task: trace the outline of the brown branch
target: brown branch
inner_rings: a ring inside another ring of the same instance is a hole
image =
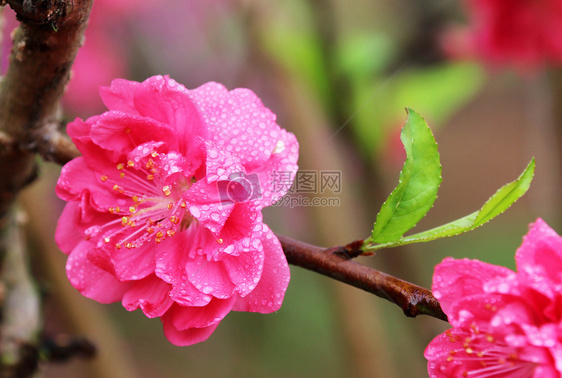
[[[374,294],[390,301],[401,307],[406,316],[413,317],[422,314],[428,315],[447,322],[447,317],[437,301],[429,290],[415,285],[358,263],[342,256],[344,251],[349,250],[353,252],[356,248],[354,243],[344,247],[325,249],[278,235],[289,264],[297,265],[335,279]]]
[[[0,353],[2,364],[0,364],[0,377],[16,377],[31,376],[38,367],[37,344],[41,326],[40,298],[28,268],[25,240],[22,235],[21,228],[23,215],[17,211],[12,211],[3,233],[0,248],[0,252],[2,268],[0,272],[1,304],[1,311],[2,327],[0,327]]]
[[[76,54],[80,46],[93,0],[8,0],[7,2],[16,12],[21,23],[14,36],[12,50],[8,70],[0,85],[0,178],[0,218],[4,217],[19,191],[36,177],[36,169],[34,151],[40,152],[45,159],[61,161],[59,150],[72,151],[66,139],[61,139],[58,132],[59,102],[70,75],[70,70]]]

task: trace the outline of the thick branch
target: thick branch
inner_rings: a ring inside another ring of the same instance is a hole
[[[92,2],[92,0],[8,0],[7,2],[16,12],[21,23],[14,36],[9,68],[0,85],[0,177],[0,217],[4,216],[20,189],[35,178],[36,169],[34,155],[31,151],[39,150],[46,159],[58,159],[58,154],[50,147],[64,145],[67,150],[71,150],[67,143],[62,143],[58,133],[59,101],[70,75],[70,70],[83,36]]]
[[[311,270],[364,290],[392,302],[401,307],[406,316],[413,317],[424,314],[446,321],[447,317],[442,310],[438,302],[429,290],[404,281],[356,262],[345,256],[348,250],[353,255],[356,249],[355,242],[345,247],[325,249],[288,238],[284,236],[278,236],[289,263]]]
[[[27,261],[25,241],[20,230],[22,214],[13,214],[2,234],[0,250],[0,255],[2,267],[0,274],[0,287],[2,291],[1,310],[2,325],[0,335],[0,353],[2,364],[0,364],[0,376],[4,377],[29,376],[37,369],[37,362],[38,358],[36,345],[41,327],[40,299],[30,274]]]

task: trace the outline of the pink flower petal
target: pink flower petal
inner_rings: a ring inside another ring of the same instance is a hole
[[[222,251],[220,260],[228,274],[230,280],[235,286],[236,293],[241,296],[245,296],[254,290],[259,281],[262,276],[264,263],[264,253],[262,243],[257,237],[252,238],[246,238],[228,246]]]
[[[145,315],[150,318],[162,316],[170,307],[173,303],[172,299],[169,296],[170,285],[166,283],[154,275],[150,275],[142,280],[136,282],[124,295],[122,299],[123,307],[129,311],[133,311],[140,307]]]
[[[483,293],[484,291],[483,287],[485,282],[496,277],[506,277],[514,272],[512,270],[475,260],[464,259],[462,260],[456,260],[452,258],[445,258],[440,264],[435,267],[432,289],[435,296],[439,301],[445,313],[448,313],[450,306],[460,298],[472,295]]]
[[[177,305],[173,305],[166,313],[163,317],[166,321],[171,323],[173,327],[179,330],[184,330],[192,328],[201,328],[210,326],[219,323],[231,310],[234,299],[225,299],[225,300],[214,298],[207,306],[201,307],[186,307]]]
[[[101,87],[99,90],[101,98],[106,107],[110,110],[120,111],[134,115],[140,115],[140,114],[134,105],[134,97],[137,90],[142,84],[137,82],[120,79],[116,79],[111,82],[110,87]]]
[[[58,246],[64,254],[68,254],[84,239],[83,228],[81,231],[69,232],[67,230],[74,228],[74,225],[79,222],[75,219],[79,217],[79,206],[77,202],[69,202],[64,208],[62,213],[57,223],[57,227],[55,233],[55,240]]]
[[[131,248],[131,249],[123,247],[119,249],[112,248],[107,248],[108,253],[112,264],[115,270],[116,277],[121,280],[139,280],[155,272],[155,256],[156,250],[155,246],[148,243],[146,243],[138,248]]]
[[[242,311],[266,313],[270,313],[278,310],[282,304],[285,292],[288,286],[290,278],[290,271],[284,254],[278,239],[266,225],[263,225],[263,236],[261,240],[263,245],[265,255],[263,272],[260,281],[254,290],[246,296],[238,299],[233,309],[236,311]]]
[[[105,212],[110,207],[116,203],[116,194],[100,179],[103,175],[89,169],[84,158],[79,157],[64,165],[61,171],[61,174],[57,182],[56,191],[57,196],[63,200],[70,201],[80,199],[84,192],[88,192],[90,200],[89,204],[97,211]]]
[[[219,323],[207,327],[199,328],[192,328],[185,330],[179,330],[175,328],[172,324],[163,317],[161,319],[163,326],[163,330],[166,337],[171,343],[177,346],[189,346],[207,340],[217,327]]]
[[[204,226],[216,235],[220,233],[225,223],[233,209],[233,203],[227,201],[223,201],[220,190],[215,183],[206,183],[205,180],[200,180],[193,184],[183,197],[188,204],[188,209],[192,216],[200,222]]]
[[[261,232],[262,217],[260,213],[252,202],[247,202],[245,203],[236,203],[233,208],[221,231],[220,238],[223,240],[234,242],[249,235],[255,231]]]
[[[229,273],[222,262],[210,261],[203,256],[198,256],[193,259],[188,260],[186,263],[186,270],[188,273],[188,279],[193,285],[193,286],[204,294],[211,295],[216,298],[223,299],[229,298],[233,295],[236,288],[232,281],[230,279]]]
[[[184,307],[176,305],[172,306],[161,318],[163,324],[164,332],[169,341],[178,346],[185,346],[194,344],[206,340],[214,331],[224,316],[231,310],[233,299],[226,300],[214,299],[209,305],[204,307]]]
[[[123,297],[124,293],[128,291],[132,284],[131,282],[122,282],[116,279],[113,275],[91,263],[87,255],[94,247],[92,243],[88,241],[81,241],[71,253],[67,261],[66,268],[67,275],[71,283],[82,295],[95,300],[101,303],[110,303],[118,301]]]
[[[211,82],[189,91],[190,95],[202,110],[211,133],[211,138],[217,145],[224,146],[227,151],[236,153],[241,160],[242,164],[248,168],[255,164],[268,160],[271,155],[277,148],[279,139],[292,145],[296,142],[284,140],[287,136],[281,133],[281,129],[275,122],[276,116],[269,110],[253,92],[247,89],[236,89],[229,92],[223,85]]]
[[[137,146],[147,142],[154,141],[162,142],[168,145],[172,148],[177,142],[177,134],[175,130],[169,126],[147,117],[138,116],[114,111],[110,111],[102,114],[91,127],[90,135],[93,142],[99,146],[107,150],[114,151],[121,155],[123,151],[131,150]]]
[[[188,90],[182,85],[166,76],[153,76],[142,83],[136,89],[134,97],[134,105],[140,114],[146,117],[151,118],[164,124],[169,125],[176,130],[178,137],[179,150],[187,156],[195,155],[198,150],[202,148],[202,141],[194,136],[206,137],[208,132],[202,119],[201,113],[205,110],[199,107],[192,99]]]
[[[156,275],[166,282],[172,285],[172,289],[170,295],[175,302],[185,306],[204,306],[208,304],[213,296],[203,293],[195,288],[188,279],[188,274],[195,274],[186,270],[186,264],[189,259],[193,259],[203,253],[203,246],[215,240],[210,233],[200,226],[196,224],[192,224],[188,229],[176,235],[168,241],[166,247],[157,248],[156,253],[156,262],[155,271]]]
[[[528,281],[530,285],[538,291],[551,298],[557,295],[554,290],[554,286],[562,284],[562,238],[541,219],[539,218],[532,226],[528,234],[524,237],[522,245],[517,251],[516,256],[517,268],[519,273],[522,278]]]

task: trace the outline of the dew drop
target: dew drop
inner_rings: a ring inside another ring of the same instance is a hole
[[[189,209],[190,213],[194,216],[192,217],[199,218],[201,215],[200,209],[195,206],[190,206]]]
[[[213,288],[209,286],[206,286],[201,289],[201,291],[205,294],[210,294],[213,290]]]

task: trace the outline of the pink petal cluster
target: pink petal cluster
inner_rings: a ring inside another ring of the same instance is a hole
[[[294,136],[278,126],[273,113],[265,107],[254,93],[246,89],[228,90],[219,84],[211,82],[191,91],[167,77],[154,76],[141,83],[115,79],[110,86],[99,91],[109,111],[85,120],[77,119],[68,125],[67,132],[83,155],[64,165],[56,188],[57,196],[68,202],[58,222],[56,240],[62,251],[69,255],[66,268],[70,282],[85,296],[103,303],[119,301],[130,311],[140,308],[148,318],[160,317],[166,337],[175,345],[189,345],[207,339],[230,310],[269,313],[280,308],[290,277],[289,268],[278,239],[262,221],[261,209],[286,194],[271,181],[277,171],[297,173],[298,144]]]
[[[433,291],[453,327],[435,338],[426,349],[425,356],[428,360],[428,369],[430,377],[526,377],[543,378],[560,377],[562,373],[562,238],[542,220],[538,219],[531,227],[516,255],[517,273],[506,268],[468,259],[458,260],[447,258],[435,268],[433,280]]]
[[[562,0],[465,0],[471,24],[464,32],[454,31],[446,40],[446,49],[455,54],[475,54],[493,65],[514,65],[519,68],[525,70],[533,69],[544,64],[562,64]]]

